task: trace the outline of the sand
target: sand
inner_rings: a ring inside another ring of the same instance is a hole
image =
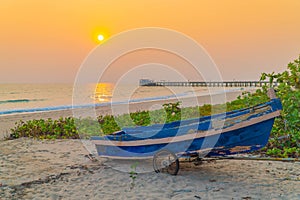
[[[179,163],[181,168],[177,176],[161,173],[155,173],[152,169],[152,160],[139,160],[135,171],[138,173],[134,182],[130,176],[132,162],[121,162],[114,160],[100,158],[90,159],[89,152],[85,149],[83,142],[93,148],[89,141],[73,140],[38,140],[23,138],[14,140],[6,141],[0,141],[0,199],[131,199],[300,199],[300,162],[294,162],[289,163],[285,162],[247,160],[219,160],[211,162],[205,162],[200,165],[194,165],[194,163],[184,162]],[[1,116],[0,123],[2,135],[19,120],[27,120],[37,118],[57,118],[61,116],[72,116],[72,110],[58,111]],[[167,101],[158,101],[159,102],[138,103],[130,105],[129,111],[152,109],[156,106]],[[110,113],[110,107],[99,107],[96,112],[100,114]],[[209,101],[209,97],[201,97],[202,104]],[[116,109],[121,112],[127,112],[122,105]],[[240,93],[233,93],[231,98],[235,98]]]
[[[11,141],[2,141],[0,148],[0,194],[0,199],[300,199],[300,162],[291,163],[264,161],[234,160],[219,160],[195,166],[193,163],[180,163],[181,167],[178,176],[172,176],[168,174],[158,174],[154,172],[138,173],[133,186],[129,172],[118,170],[111,164],[110,160],[99,158],[94,162],[87,158],[88,153],[79,140],[38,141],[31,139],[19,139]],[[139,161],[136,171],[143,171],[138,168],[145,162],[152,162],[150,161]]]

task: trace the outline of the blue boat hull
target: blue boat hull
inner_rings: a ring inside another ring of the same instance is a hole
[[[166,149],[174,153],[179,157],[184,156],[189,156],[196,153],[202,156],[222,156],[240,153],[245,153],[260,149],[266,145],[274,122],[275,117],[279,115],[281,105],[279,100],[275,99],[265,105],[260,106],[263,108],[261,112],[251,114],[251,109],[227,113],[226,120],[230,120],[247,115],[247,119],[241,122],[236,120],[234,124],[228,124],[221,129],[213,129],[209,122],[214,116],[190,120],[180,125],[178,122],[167,124],[162,129],[155,125],[148,127],[128,128],[126,132],[131,131],[131,134],[122,132],[118,135],[101,137],[91,137],[95,144],[99,156],[115,158],[143,158],[152,157],[160,150]],[[195,133],[188,133],[188,130],[193,130],[196,129]],[[138,137],[142,134],[148,137]],[[217,116],[222,118],[222,114]]]
[[[274,119],[271,119],[249,127],[240,129],[212,136],[204,137],[192,140],[182,141],[172,143],[160,144],[145,145],[137,146],[104,146],[96,145],[97,153],[98,151],[99,156],[112,157],[116,158],[121,157],[129,158],[131,157],[135,158],[140,157],[152,157],[156,152],[160,150],[167,149],[172,152],[174,152],[179,156],[187,156],[196,152],[198,153],[202,150],[205,155],[206,151],[207,150],[211,151],[206,154],[208,156],[221,156],[234,154],[239,153],[245,153],[260,149],[266,145],[273,125]],[[208,143],[213,143],[217,140],[217,143],[213,146],[209,146],[205,148],[202,147],[204,139]],[[219,137],[218,139],[215,138]]]

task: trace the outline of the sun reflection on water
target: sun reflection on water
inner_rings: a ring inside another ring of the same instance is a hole
[[[91,98],[94,99],[95,103],[97,103],[110,102],[111,100],[114,87],[115,86],[111,83],[100,83],[96,84],[94,93]]]

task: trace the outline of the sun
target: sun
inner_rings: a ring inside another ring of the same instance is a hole
[[[97,38],[99,41],[103,41],[104,40],[104,36],[101,34],[99,34]]]
[[[108,27],[96,27],[92,29],[91,28],[90,33],[91,39],[93,43],[98,44],[96,45],[102,44],[107,41],[110,35],[110,31],[106,28]]]

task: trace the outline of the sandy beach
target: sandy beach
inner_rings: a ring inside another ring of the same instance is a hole
[[[110,160],[100,159],[94,162],[87,158],[88,153],[79,140],[38,141],[31,139],[19,139],[11,141],[2,141],[0,148],[1,169],[0,174],[0,199],[300,199],[300,162],[291,163],[264,161],[258,161],[220,160],[195,166],[193,163],[181,163],[181,168],[177,177],[166,174],[158,174],[154,172],[139,173],[132,188],[129,172],[117,170],[111,165],[106,165]],[[135,170],[139,172],[139,164]]]
[[[139,161],[136,168],[137,176],[133,185],[130,176],[130,167],[132,163],[122,163],[111,160],[96,157],[92,161],[81,140],[37,140],[24,138],[0,142],[0,199],[300,199],[300,162],[257,161],[253,160],[220,160],[209,162],[204,162],[200,165],[188,162],[180,163],[181,167],[178,176],[172,176],[168,174],[159,174],[152,171],[152,160]],[[55,118],[72,116],[72,110],[57,111],[1,116],[0,123],[2,138],[15,123],[21,119],[25,121],[36,118]],[[145,103],[136,103],[129,106],[130,111],[151,109],[167,101],[154,101]],[[110,107],[97,107],[96,114],[106,114],[111,113]],[[197,98],[202,103],[208,103],[211,99],[207,96]],[[235,99],[241,92],[228,94],[226,99]],[[123,104],[116,108],[121,113],[126,111]],[[172,102],[177,100],[168,100]]]

